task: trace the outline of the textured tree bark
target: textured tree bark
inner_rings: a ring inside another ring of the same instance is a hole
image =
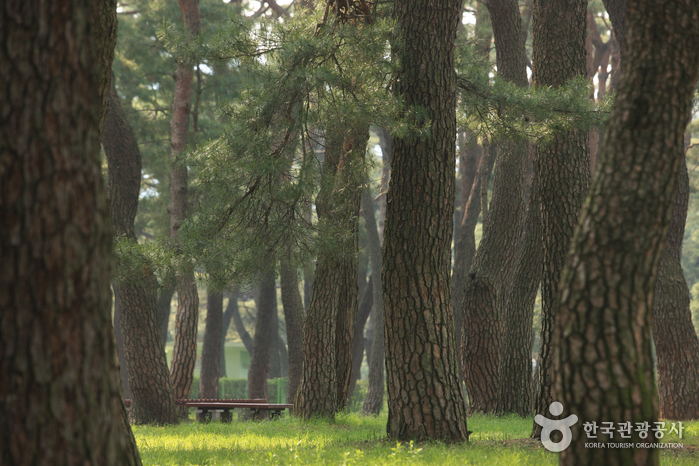
[[[221,357],[221,350],[223,335],[221,330],[223,325],[223,296],[222,292],[209,290],[207,293],[207,313],[205,330],[201,356],[201,368],[200,377],[199,398],[215,399],[219,398],[219,380]]]
[[[114,301],[113,322],[115,337],[115,341],[117,349],[117,354],[122,392],[124,399],[131,399],[131,393],[128,381],[128,372],[124,354],[123,340],[121,336],[120,302],[117,295],[113,293]]]
[[[458,377],[450,289],[450,269],[455,180],[456,103],[453,49],[462,2],[456,0],[422,1],[397,0],[394,12],[400,39],[394,46],[394,57],[401,65],[395,76],[395,91],[410,109],[417,106],[427,112],[424,120],[414,122],[419,125],[429,121],[429,136],[414,135],[404,138],[394,138],[384,237],[382,282],[385,324],[386,371],[388,392],[388,437],[400,440],[432,438],[450,442],[467,440],[465,404]]]
[[[530,416],[533,406],[532,375],[533,309],[541,278],[542,267],[541,248],[541,234],[539,197],[539,174],[534,170],[530,192],[523,240],[517,258],[511,282],[511,286],[504,312],[504,324],[499,371],[499,381],[495,411],[499,414],[514,413],[524,417]]]
[[[384,345],[384,327],[382,289],[378,286],[372,288],[372,318],[375,330],[373,336],[372,349],[369,361],[368,389],[362,408],[362,415],[378,415],[382,408],[384,396],[384,358],[385,354]],[[381,244],[370,188],[366,186],[362,193],[362,212],[365,222],[369,246],[369,254],[372,270],[372,282],[381,283],[382,271]]]
[[[689,306],[690,299],[689,292],[681,264],[681,251],[689,198],[689,177],[686,164],[683,159],[680,168],[678,188],[664,250],[659,264],[653,311],[653,337],[655,344],[657,363],[659,406],[660,417],[665,419],[686,420],[699,418],[699,340],[693,326],[691,312]]]
[[[481,211],[481,204],[480,193],[482,183],[490,179],[495,157],[494,151],[485,151],[477,146],[473,149],[480,152],[477,173],[465,208],[459,237],[456,244],[452,275],[452,299],[454,314],[456,350],[459,355],[461,351],[463,319],[463,309],[466,274],[471,268],[476,251],[475,236],[475,230]],[[463,380],[462,367],[459,363],[460,380]]]
[[[576,227],[581,206],[589,184],[589,161],[588,136],[586,131],[576,130],[567,133],[555,134],[550,142],[537,148],[536,164],[540,179],[541,222],[543,242],[542,303],[540,349],[537,367],[538,375],[538,392],[535,397],[535,413],[547,416],[550,403],[561,398],[553,390],[553,370],[551,356],[551,339],[558,308],[558,285],[571,238]],[[562,0],[548,1],[534,0],[532,85],[557,87],[578,76],[586,76],[586,54],[585,47],[587,0],[566,1]],[[532,436],[538,438],[541,432],[541,426],[534,422]]]
[[[320,191],[316,200],[316,211],[322,224],[323,246],[318,255],[314,283],[308,307],[304,330],[304,360],[302,381],[296,401],[295,411],[304,419],[316,416],[333,418],[336,411],[344,409],[351,379],[352,357],[352,347],[357,307],[357,236],[362,174],[359,168],[363,159],[368,137],[368,127],[347,132],[344,136],[328,135],[326,143],[323,179]]]
[[[192,94],[193,64],[178,56],[175,74],[175,92],[173,104],[171,127],[170,178],[170,202],[168,209],[170,215],[171,239],[176,245],[178,240],[178,231],[186,216],[188,196],[187,167],[178,160],[187,144]],[[196,358],[197,334],[197,326],[199,309],[198,294],[193,271],[190,265],[184,264],[183,269],[176,271],[176,286],[178,297],[178,305],[175,325],[176,329],[171,366],[171,376],[176,399],[189,398],[191,389]],[[189,41],[201,32],[201,19],[198,0],[179,0]],[[187,410],[184,406],[180,411],[180,416],[186,417]]]
[[[556,383],[565,408],[580,418],[572,428],[572,443],[560,456],[560,464],[659,464],[658,450],[641,448],[585,448],[586,438],[583,428],[584,422],[624,422],[653,424],[658,418],[651,345],[652,306],[657,272],[677,193],[677,181],[683,159],[683,135],[691,113],[692,98],[699,69],[699,3],[688,0],[636,2],[627,12],[628,37],[617,97],[607,127],[600,159],[561,280],[560,309],[556,325],[554,362],[557,376]],[[649,442],[632,429],[630,443]],[[596,442],[609,442],[609,438],[600,438]]]
[[[167,362],[161,339],[156,313],[156,293],[157,281],[152,271],[145,266],[138,277],[129,277],[128,281],[114,284],[115,306],[119,316],[119,330],[124,346],[124,359],[122,363],[126,365],[129,379],[132,421],[137,424],[168,424],[176,422],[173,394]],[[104,127],[102,142],[108,163],[108,192],[112,230],[115,239],[136,244],[134,222],[137,212],[141,180],[141,154],[131,127],[122,109],[116,89],[113,84]]]
[[[494,412],[498,387],[499,365],[503,326],[503,316],[510,280],[522,234],[525,210],[525,173],[527,161],[526,145],[520,141],[491,141],[497,149],[492,199],[490,205],[490,211],[483,223],[483,234],[481,242],[465,281],[463,308],[462,349],[462,360],[463,374],[469,396],[470,412],[479,411],[489,413]],[[528,85],[526,70],[526,53],[523,40],[518,2],[514,0],[489,0],[488,5],[496,47],[498,72],[503,79],[523,87]]]
[[[460,359],[462,340],[464,286],[467,273],[471,268],[476,251],[475,236],[475,230],[481,211],[481,187],[486,183],[486,203],[487,201],[487,185],[490,179],[495,158],[493,151],[486,150],[475,141],[468,144],[467,160],[477,160],[477,165],[475,177],[470,186],[464,194],[468,197],[464,205],[458,236],[455,236],[454,256],[451,285],[455,332],[456,351]],[[475,43],[478,57],[488,63],[492,39],[492,29],[490,25],[490,18],[487,7],[484,3],[476,3]],[[463,368],[460,362],[458,366],[459,379],[463,380]]]
[[[315,416],[334,418],[337,392],[335,354],[335,318],[332,307],[337,305],[337,294],[333,289],[342,277],[337,276],[339,265],[319,254],[317,263],[315,279],[308,306],[303,335],[303,368],[301,384],[298,390],[294,410],[296,414],[305,419]]]
[[[280,266],[281,294],[284,314],[285,318],[289,358],[289,380],[287,401],[293,403],[301,381],[303,364],[303,340],[304,308],[299,289],[297,271],[290,265],[288,261],[282,260]]]
[[[315,268],[314,264],[310,264],[304,267],[303,297],[304,310],[308,308],[308,304],[312,291],[313,283],[315,279]]]
[[[357,280],[358,272],[358,233],[363,174],[359,172],[358,167],[364,159],[367,144],[369,137],[369,125],[348,131],[344,138],[341,158],[336,169],[341,184],[335,187],[335,197],[343,196],[333,202],[337,205],[343,201],[346,205],[345,219],[341,219],[345,231],[349,232],[349,236],[340,256],[343,279],[335,285],[340,287],[337,303],[335,352],[336,352],[337,396],[336,411],[344,411],[348,401],[349,390],[352,378],[353,354],[352,350],[358,305],[359,289]]]
[[[103,96],[108,93],[116,29],[116,2],[57,1],[53,2],[4,2],[0,8],[0,22],[4,31],[0,38],[0,85],[3,90],[0,135],[0,237],[0,342],[0,406],[4,422],[0,434],[0,463],[10,465],[122,465],[141,464],[122,402],[111,321],[109,279],[113,263],[107,201],[100,168],[100,122],[104,114]]]
[[[263,273],[259,288],[259,297],[257,301],[258,305],[253,342],[253,350],[248,375],[248,398],[267,398],[267,378],[271,354],[273,321],[273,316],[277,311],[275,276],[274,269]]]

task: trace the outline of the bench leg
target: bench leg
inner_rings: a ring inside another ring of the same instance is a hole
[[[232,421],[232,413],[230,409],[224,409],[221,413],[220,417],[220,421],[223,423],[231,423]]]
[[[207,409],[199,409],[201,410],[197,410],[196,415],[197,421],[201,423],[207,423],[211,422],[212,418],[212,413]]]

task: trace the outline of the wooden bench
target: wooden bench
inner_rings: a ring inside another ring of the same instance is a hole
[[[232,410],[237,408],[242,409],[250,409],[254,416],[261,412],[269,412],[272,418],[278,418],[284,409],[289,409],[293,408],[293,404],[281,404],[267,403],[267,399],[179,399],[174,401],[177,405],[183,405],[197,409],[196,417],[199,422],[210,422],[212,419],[212,411],[221,411],[220,422],[232,422]],[[131,407],[131,399],[125,399],[124,402],[127,407]]]
[[[212,411],[221,411],[220,418],[221,422],[232,422],[232,410],[237,408],[244,409],[250,409],[254,417],[261,412],[269,412],[273,419],[278,418],[284,409],[289,409],[293,408],[293,404],[281,404],[267,403],[267,399],[242,399],[240,400],[196,399],[180,400],[176,400],[177,404],[195,408],[197,409],[196,417],[199,422],[210,422],[212,419]]]

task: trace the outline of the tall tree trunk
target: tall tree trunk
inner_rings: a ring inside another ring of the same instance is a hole
[[[661,418],[677,420],[699,419],[699,340],[692,323],[689,292],[681,264],[681,251],[689,198],[689,177],[686,164],[683,159],[680,169],[677,193],[672,210],[672,215],[663,253],[660,260],[655,290],[653,313],[653,336],[656,351],[658,380],[659,412]]]
[[[497,395],[504,308],[507,301],[507,293],[521,237],[525,211],[525,175],[527,160],[526,145],[520,141],[490,141],[498,147],[490,211],[483,224],[483,237],[465,282],[463,310],[462,349],[463,374],[469,397],[470,411],[494,412]],[[526,72],[526,53],[522,36],[519,8],[517,0],[489,0],[488,5],[496,47],[498,74],[505,80],[525,88],[528,84]]]
[[[357,281],[358,271],[358,230],[363,176],[358,169],[364,159],[367,144],[369,137],[369,126],[365,125],[352,130],[344,137],[343,150],[344,159],[338,164],[337,171],[341,185],[337,187],[336,192],[346,191],[342,195],[349,215],[343,222],[349,235],[347,249],[341,256],[341,267],[345,274],[341,282],[335,285],[340,287],[337,305],[336,330],[336,364],[337,386],[337,411],[344,411],[348,402],[349,390],[352,378],[353,356],[353,343],[358,306],[359,290]],[[343,202],[337,199],[336,203]]]
[[[268,398],[267,381],[272,345],[273,315],[277,313],[276,287],[274,270],[270,270],[263,273],[259,288],[259,293],[252,354],[248,375],[248,398]]]
[[[458,372],[460,381],[463,380],[463,369],[460,358],[462,339],[464,285],[466,274],[470,269],[476,252],[475,235],[475,230],[481,211],[481,186],[485,183],[486,193],[490,178],[494,161],[494,153],[486,150],[475,140],[466,143],[465,156],[459,156],[468,161],[465,165],[470,166],[475,164],[476,170],[473,180],[469,184],[470,174],[462,179],[462,194],[465,198],[463,206],[463,214],[459,221],[458,235],[454,236],[454,256],[451,287],[453,312],[454,316],[456,350],[459,357]],[[484,66],[489,66],[489,58],[492,39],[492,30],[490,26],[490,18],[487,7],[484,3],[476,3],[475,41],[476,55],[483,62]]]
[[[456,355],[454,349],[453,318],[450,291],[450,273],[455,174],[456,104],[453,48],[462,4],[457,0],[419,1],[396,0],[394,13],[401,40],[393,49],[400,67],[395,76],[395,91],[410,109],[415,105],[427,112],[423,120],[414,122],[419,125],[429,122],[429,136],[413,136],[394,139],[384,238],[382,282],[385,324],[386,369],[388,393],[388,437],[401,440],[431,438],[449,442],[467,440],[465,404],[458,377]]]
[[[541,234],[539,196],[539,176],[534,167],[523,240],[519,250],[511,282],[511,286],[504,312],[504,325],[499,372],[499,383],[497,391],[496,410],[498,414],[514,413],[524,417],[531,415],[533,404],[532,373],[533,314],[535,301],[541,279],[542,264],[541,251]]]
[[[141,464],[121,398],[111,318],[109,280],[113,262],[107,202],[99,162],[100,126],[110,82],[109,76],[116,34],[116,2],[51,2],[4,2],[0,8],[0,23],[4,29],[0,39],[0,87],[3,91],[0,131],[0,231],[0,316],[0,408],[4,420],[0,435],[0,463],[19,466],[39,464],[74,465],[90,464],[111,465]]]
[[[627,40],[617,97],[607,127],[600,159],[561,280],[560,307],[554,335],[556,382],[565,408],[580,418],[572,428],[572,444],[560,456],[561,464],[618,464],[651,465],[660,463],[657,449],[637,448],[638,443],[648,443],[634,428],[628,441],[634,448],[587,448],[583,423],[652,423],[658,420],[651,345],[652,306],[657,272],[677,193],[677,182],[683,158],[683,135],[691,114],[692,98],[699,69],[699,3],[689,0],[635,2],[627,11]],[[596,442],[605,443],[611,439],[598,433]]]
[[[363,159],[368,137],[368,128],[350,130],[345,137],[337,135],[327,135],[323,179],[316,203],[319,220],[327,224],[320,234],[324,237],[322,248],[318,256],[314,282],[304,328],[304,360],[302,381],[296,401],[295,411],[304,419],[314,416],[333,418],[336,411],[344,409],[351,379],[352,357],[352,344],[357,308],[357,236],[362,174],[359,168]],[[343,233],[338,239],[335,233],[339,231]]]
[[[494,151],[483,150],[480,146],[476,145],[473,150],[480,153],[478,167],[474,182],[464,210],[464,215],[460,229],[460,235],[456,242],[451,284],[452,292],[452,301],[454,312],[455,336],[457,355],[461,353],[463,318],[463,309],[466,274],[471,268],[476,251],[475,231],[481,211],[481,187],[483,183],[488,183],[491,175],[495,157]],[[459,363],[460,380],[463,380],[462,367]]]
[[[357,382],[361,377],[361,368],[364,357],[364,352],[366,344],[365,339],[364,330],[371,312],[373,296],[373,276],[370,274],[368,282],[360,299],[355,327],[355,333],[353,343],[353,357],[352,378],[348,394],[348,398],[352,399]]]
[[[549,404],[561,397],[553,391],[554,376],[551,355],[551,342],[558,306],[557,298],[559,281],[571,238],[576,227],[581,206],[589,184],[589,156],[587,131],[575,130],[570,132],[554,134],[550,142],[538,146],[536,162],[540,180],[541,223],[543,239],[543,253],[541,329],[539,358],[537,366],[538,392],[535,398],[535,412],[547,417]],[[532,82],[536,87],[550,86],[556,88],[576,77],[586,76],[586,54],[585,47],[587,0],[558,0],[552,1],[534,0],[533,25],[533,67]],[[532,436],[538,438],[541,432],[541,426],[534,422]]]
[[[137,424],[168,424],[176,422],[173,394],[166,357],[162,343],[156,315],[156,278],[145,264],[137,277],[127,277],[125,281],[114,284],[116,310],[119,314],[120,331],[124,346],[124,363],[128,370],[131,403],[131,418]],[[110,202],[110,216],[114,239],[136,244],[134,222],[137,212],[141,181],[141,155],[131,127],[122,109],[116,89],[112,84],[109,108],[106,115],[102,142],[108,163],[108,194]]]
[[[384,393],[384,359],[385,355],[384,346],[384,336],[383,299],[381,287],[372,287],[372,319],[375,331],[373,335],[372,350],[369,362],[368,389],[362,408],[362,414],[369,415],[378,415],[383,405]],[[369,246],[369,253],[372,270],[372,282],[381,283],[382,271],[381,244],[370,188],[368,184],[363,190],[362,197],[362,212],[365,222]]]
[[[199,398],[215,399],[219,398],[219,381],[221,358],[221,351],[223,335],[221,330],[223,325],[223,295],[220,291],[212,290],[207,291],[207,313],[203,345],[201,356],[201,366],[200,377]]]
[[[284,314],[285,318],[289,359],[289,380],[287,400],[292,403],[295,399],[301,379],[303,364],[303,335],[304,309],[299,290],[299,286],[297,272],[286,260],[282,260],[280,266],[281,294]]]
[[[187,167],[179,159],[187,145],[193,82],[193,64],[183,57],[176,57],[177,67],[175,73],[175,89],[171,125],[170,180],[170,202],[168,209],[170,216],[171,239],[177,245],[180,225],[185,220],[188,200]],[[175,327],[176,331],[171,366],[171,376],[176,400],[190,397],[196,358],[199,299],[193,270],[186,260],[182,268],[176,272],[176,286],[178,297],[178,304]],[[179,0],[189,41],[193,40],[201,32],[201,19],[198,0]],[[187,410],[184,406],[180,411],[180,416],[186,417]]]

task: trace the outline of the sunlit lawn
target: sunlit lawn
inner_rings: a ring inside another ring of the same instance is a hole
[[[528,439],[532,424],[532,418],[472,416],[468,421],[468,427],[472,432],[469,444],[447,446],[437,442],[401,445],[387,440],[385,434],[386,414],[374,419],[353,415],[339,415],[335,423],[321,421],[303,422],[293,418],[260,422],[244,422],[235,420],[230,424],[213,423],[206,425],[195,423],[186,423],[173,427],[134,426],[134,432],[144,465],[185,465],[312,464],[316,465],[369,464],[463,465],[468,464],[501,465],[536,465],[557,464],[557,454],[548,452],[536,442]],[[685,443],[682,451],[662,451],[662,464],[694,465],[699,463],[694,449],[699,445],[699,422],[684,422],[683,439],[667,436],[662,441]]]

